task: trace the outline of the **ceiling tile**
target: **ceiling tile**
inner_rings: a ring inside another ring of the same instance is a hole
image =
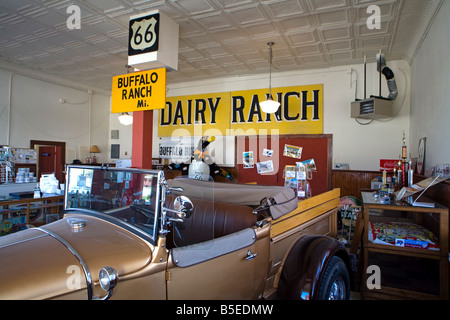
[[[175,4],[180,8],[185,11],[185,14],[190,15],[194,15],[211,12],[215,9],[214,8],[208,1],[202,0],[194,0],[196,1],[188,0],[175,0],[174,3]]]
[[[218,12],[220,13],[209,14],[207,15],[197,16],[195,20],[200,24],[207,30],[213,31],[214,30],[228,28],[232,27],[234,25],[228,20],[227,20],[223,13]]]
[[[302,44],[314,43],[318,41],[315,30],[312,32],[307,32],[299,33],[288,35],[285,37],[288,39],[291,46],[304,45]]]
[[[301,57],[302,64],[311,65],[317,65],[325,62],[326,61],[323,55],[310,55],[312,56],[307,56]]]
[[[311,45],[306,45],[294,47],[293,50],[296,55],[300,55],[301,56],[305,55],[318,54],[322,53],[321,47],[323,46],[319,44],[313,44]]]
[[[343,51],[348,51],[353,49],[352,43],[354,42],[351,40],[345,40],[343,41],[337,41],[324,43],[325,47],[328,52]]]
[[[317,14],[318,27],[324,27],[332,25],[338,25],[344,23],[348,23],[350,22],[349,11],[347,10],[338,10],[336,11],[332,11],[322,12]]]
[[[251,5],[253,6],[240,7],[237,9],[231,9],[226,11],[235,19],[235,20],[238,24],[244,26],[252,23],[256,23],[265,22],[267,21],[266,17],[261,10],[261,9],[262,8],[255,5]]]
[[[285,1],[278,1],[270,3],[267,3],[267,7],[269,12],[271,13],[272,18],[280,19],[281,18],[286,18],[294,15],[297,16],[305,13],[305,11],[301,2],[288,0],[283,0]]]
[[[346,25],[348,26],[334,26],[333,28],[323,29],[320,30],[320,33],[323,39],[323,41],[327,42],[335,40],[346,39],[350,38],[351,36],[351,30],[350,25]]]
[[[309,0],[309,2],[313,10],[318,11],[331,9],[339,7],[343,7],[347,5],[347,0]]]
[[[127,62],[128,44],[128,28],[130,16],[158,9],[179,24],[179,35],[178,70],[167,74],[168,83],[214,78],[218,76],[245,75],[268,72],[268,41],[274,41],[274,66],[276,71],[326,67],[348,63],[359,63],[365,55],[372,60],[381,49],[388,59],[403,59],[410,62],[429,26],[444,0],[61,0],[0,0],[0,63],[11,68],[28,69],[61,77],[65,81],[75,81],[87,86],[109,90],[111,86],[111,75],[124,73]],[[69,5],[78,5],[81,11],[81,29],[69,30],[66,24],[68,16],[67,9]],[[367,11],[368,5],[377,5],[381,12],[381,29],[369,29],[365,23],[370,15]]]
[[[285,32],[289,33],[290,32],[294,32],[307,28],[312,28],[312,27],[309,21],[308,16],[302,16],[298,17],[285,19],[278,21],[278,24],[282,26]]]
[[[332,53],[328,54],[328,55],[332,62],[335,61],[351,61],[353,58],[353,52],[348,52]]]

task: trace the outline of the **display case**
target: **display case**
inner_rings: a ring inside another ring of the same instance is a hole
[[[364,233],[363,240],[363,268],[362,273],[361,294],[364,299],[370,298],[419,299],[448,299],[448,277],[449,269],[448,236],[449,209],[430,200],[431,207],[423,207],[413,206],[405,201],[392,201],[383,205],[372,192],[362,192]],[[375,274],[369,266],[375,266],[381,275],[379,286],[368,286]],[[389,283],[389,277],[395,277],[394,285]],[[413,268],[418,279],[413,279],[413,273],[409,273]],[[382,264],[390,261],[391,265]],[[436,272],[436,277],[431,276]]]
[[[41,224],[46,223],[50,219],[58,218],[62,215],[64,204],[64,195],[52,195],[54,194],[36,198],[31,198],[15,199],[11,197],[3,197],[0,200],[0,235],[3,235],[20,230],[30,224],[30,217],[33,216],[32,220],[36,221],[42,217],[42,221]]]

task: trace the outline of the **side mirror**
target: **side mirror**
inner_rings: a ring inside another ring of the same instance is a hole
[[[174,203],[174,209],[176,213],[179,218],[183,219],[191,217],[194,208],[193,204],[190,199],[185,196],[179,196],[175,198]]]

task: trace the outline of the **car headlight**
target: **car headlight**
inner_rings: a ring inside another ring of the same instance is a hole
[[[99,274],[99,280],[101,288],[106,291],[112,291],[112,289],[116,286],[118,279],[118,273],[114,268],[110,267],[104,267],[100,269]]]

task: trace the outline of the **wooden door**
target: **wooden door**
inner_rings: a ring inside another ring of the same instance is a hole
[[[39,178],[41,174],[50,173],[55,173],[55,177],[62,183],[64,183],[65,151],[65,142],[42,141],[40,140],[30,140],[30,148],[36,149],[38,154],[37,178]]]
[[[55,173],[56,171],[56,165],[55,161],[56,157],[56,146],[39,146],[38,149],[38,171],[40,175],[47,174]]]
[[[61,154],[61,146],[38,146],[38,172],[39,176],[45,174],[49,174],[54,173],[57,180],[62,181],[62,172],[60,168]]]

